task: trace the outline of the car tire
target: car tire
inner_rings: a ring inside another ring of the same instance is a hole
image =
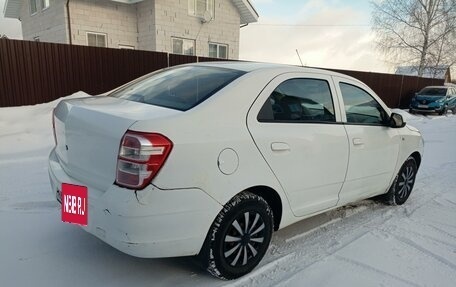
[[[210,274],[216,277],[226,280],[230,280],[238,278],[248,273],[256,267],[262,259],[268,248],[274,228],[273,213],[266,201],[261,197],[249,192],[244,192],[237,195],[229,202],[224,207],[214,221],[209,231],[202,249],[199,255],[200,261]]]
[[[384,200],[387,204],[392,205],[400,205],[404,204],[410,195],[414,185],[418,168],[416,161],[411,155],[405,162],[399,171],[395,178],[393,183],[388,192],[384,196]]]
[[[437,114],[441,115],[445,115],[447,113],[447,109],[445,106],[442,111]]]

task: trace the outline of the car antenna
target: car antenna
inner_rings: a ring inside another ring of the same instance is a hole
[[[302,67],[304,67],[303,63],[300,56],[298,49],[296,49],[296,52],[300,61]]]

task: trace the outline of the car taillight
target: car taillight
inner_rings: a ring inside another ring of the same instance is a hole
[[[55,126],[55,107],[52,112],[52,119],[53,133],[55,144],[56,146],[57,144],[57,140]]]
[[[131,131],[127,131],[122,139],[119,151],[117,166],[116,184],[133,189],[142,189],[150,183],[152,179],[156,176],[166,160],[174,144],[163,135],[154,133],[147,133]]]

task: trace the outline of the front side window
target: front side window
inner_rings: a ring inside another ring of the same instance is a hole
[[[209,57],[216,58],[227,59],[228,57],[228,46],[223,44],[211,43],[209,43]]]
[[[30,5],[30,14],[32,15],[36,13],[37,13],[37,4],[36,0],[31,0],[29,1]]]
[[[172,41],[173,52],[174,54],[187,55],[195,55],[195,42],[194,40],[179,38],[173,38]]]
[[[300,78],[288,80],[280,84],[272,93],[262,108],[258,116],[260,122],[264,121],[305,122],[334,122],[336,121],[332,97],[329,85],[327,81],[318,79],[310,79]]]
[[[49,8],[50,4],[50,0],[41,0],[41,9],[44,10],[48,8]]]
[[[88,46],[99,47],[107,47],[106,35],[105,34],[93,33],[87,33],[87,36]]]
[[[193,16],[202,17],[204,16],[207,11],[212,19],[213,18],[215,13],[214,12],[214,0],[188,0],[188,14]]]
[[[345,83],[340,83],[340,87],[344,103],[347,120],[348,123],[362,124],[366,124],[383,125],[387,122],[388,115],[381,106],[372,96],[362,89],[353,85]]]
[[[151,74],[120,89],[115,91],[109,95],[115,97],[137,102],[185,111],[199,104],[214,94],[245,73],[244,71],[222,68],[194,66],[185,66],[161,70]]]

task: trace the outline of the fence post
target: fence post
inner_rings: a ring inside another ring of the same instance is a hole
[[[399,97],[399,102],[397,108],[401,108],[401,102],[403,90],[403,86],[404,76],[403,74],[401,77],[401,83]]]

